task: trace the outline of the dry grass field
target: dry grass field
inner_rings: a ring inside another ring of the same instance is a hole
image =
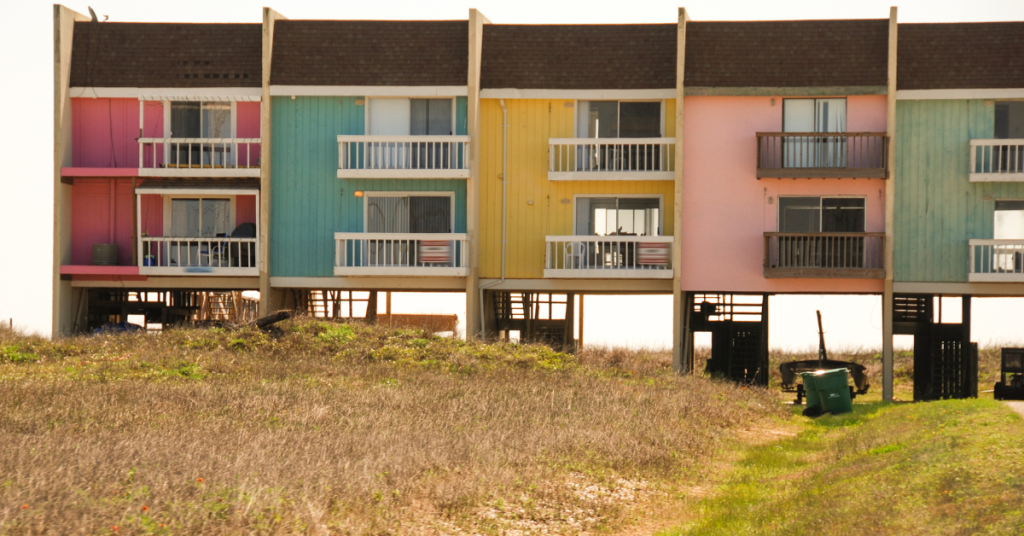
[[[157,334],[129,334],[47,340],[0,332],[0,534],[216,534],[619,533],[650,533],[660,526],[671,526],[687,501],[701,498],[701,484],[714,478],[737,447],[776,439],[778,431],[795,427],[776,393],[695,377],[674,377],[666,353],[595,349],[572,357],[541,346],[467,343],[422,332],[301,320],[282,323],[282,331],[272,336],[255,330],[179,329]]]

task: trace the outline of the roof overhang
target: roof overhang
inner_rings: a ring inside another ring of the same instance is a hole
[[[135,88],[121,87],[115,88],[93,87],[71,87],[69,94],[71,98],[136,98],[140,100],[155,101],[171,100],[176,101],[260,101],[262,92],[261,88],[256,87],[216,88]]]
[[[259,193],[259,180],[246,179],[238,180],[224,180],[210,179],[190,180],[170,179],[166,180],[148,180],[135,189],[136,194],[150,194],[165,195],[169,194],[188,195],[255,195]]]
[[[380,96],[403,97],[449,97],[468,96],[467,86],[307,86],[285,85],[271,85],[269,91],[271,96],[358,96],[371,97]]]

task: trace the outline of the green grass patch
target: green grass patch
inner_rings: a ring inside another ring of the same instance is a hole
[[[989,400],[966,400],[896,405],[877,403],[856,405],[854,413],[811,420],[800,417],[802,430],[796,437],[750,450],[729,479],[701,504],[693,522],[662,534],[668,535],[803,534],[1017,534],[1024,521],[1024,421],[1003,404]]]

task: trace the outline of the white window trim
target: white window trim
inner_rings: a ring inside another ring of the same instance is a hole
[[[449,191],[364,191],[363,200],[363,233],[367,232],[368,224],[368,203],[369,197],[446,197],[450,198],[450,225],[452,233],[456,233],[455,229],[456,215],[455,191]]]
[[[618,198],[622,199],[627,198],[657,198],[659,203],[659,229],[664,232],[665,228],[664,219],[665,214],[664,209],[664,194],[592,194],[578,193],[573,195],[572,212],[572,219],[573,225],[572,234],[576,236],[577,232],[576,224],[577,222],[577,202],[578,198]],[[662,232],[659,236],[670,236]]]
[[[667,99],[573,99],[573,105],[574,109],[573,114],[573,129],[575,138],[581,138],[580,133],[575,131],[579,126],[578,117],[579,103],[582,101],[590,102],[605,101],[612,101],[620,103],[625,102],[660,102],[660,137],[665,137],[666,115]],[[618,107],[617,112],[619,115],[616,120],[621,120],[621,107]]]
[[[237,227],[237,213],[236,209],[237,199],[237,195],[193,195],[171,194],[163,194],[163,237],[170,237],[172,221],[172,216],[171,203],[173,199],[183,199],[187,200],[196,199],[230,199],[229,218],[231,230]],[[228,233],[232,232],[229,229]]]
[[[455,136],[458,129],[457,120],[457,96],[431,96],[364,96],[364,135],[373,135],[369,133],[370,122],[369,113],[371,100],[398,99],[404,99],[408,100],[417,99],[428,99],[433,100],[450,99],[452,104],[451,109],[452,109],[451,116],[452,131],[451,135]]]
[[[864,202],[865,217],[864,222],[864,229],[860,231],[853,231],[865,233],[868,224],[867,217],[867,203],[866,201],[868,196],[864,195],[781,195],[777,196],[778,200],[776,203],[776,232],[783,232],[780,230],[781,224],[781,198],[798,198],[817,197],[819,200],[819,211],[822,211],[822,200],[827,199],[862,199]],[[821,233],[821,221],[819,218],[819,229],[817,232]]]

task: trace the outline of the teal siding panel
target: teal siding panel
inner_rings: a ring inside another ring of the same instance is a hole
[[[459,179],[430,180],[408,179],[377,179],[341,180],[337,178],[338,152],[337,135],[361,135],[365,133],[365,110],[360,97],[272,97],[272,165],[270,251],[270,273],[276,277],[328,277],[333,275],[334,249],[334,232],[363,232],[363,198],[355,198],[355,191],[451,191],[455,193],[455,232],[466,232],[466,181]],[[461,98],[457,105],[457,130],[465,134],[466,120],[466,100]]]
[[[467,135],[468,131],[467,127],[468,123],[467,103],[468,103],[467,97],[456,97],[456,135]]]
[[[968,243],[971,238],[992,238],[994,201],[1000,199],[1024,199],[1024,183],[970,183],[968,179],[969,165],[969,140],[974,139],[991,139],[994,133],[994,105],[981,100],[937,100],[933,101],[897,101],[896,189],[894,277],[897,282],[967,282]]]

